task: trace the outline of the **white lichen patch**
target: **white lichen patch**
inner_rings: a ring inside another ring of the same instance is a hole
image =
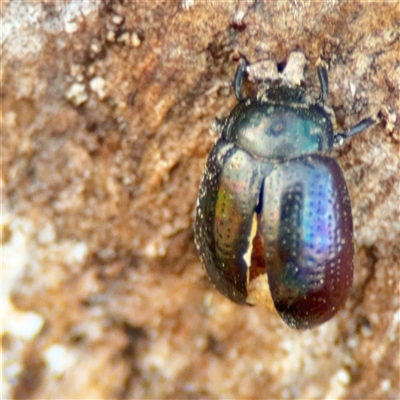
[[[88,252],[88,248],[85,242],[64,241],[62,245],[61,244],[61,249],[66,255],[65,259],[66,263],[71,265],[76,264],[83,264],[87,256]]]
[[[181,6],[183,10],[187,11],[191,8],[192,8],[195,3],[195,1],[193,0],[181,0]]]
[[[48,19],[48,7],[40,2],[29,1],[27,2],[9,2],[3,7],[2,20],[2,33],[0,36],[0,42],[3,47],[3,51],[17,58],[22,59],[29,55],[37,56],[46,45],[46,35],[49,33],[58,34],[64,31],[69,34],[73,34],[77,32],[87,16],[92,13],[97,12],[101,4],[100,0],[92,1],[55,2],[52,17]]]
[[[39,242],[39,243],[43,244],[50,243],[55,241],[56,235],[54,227],[51,223],[47,222],[44,226],[38,233],[37,238]]]
[[[252,64],[247,67],[248,76],[250,81],[254,82],[255,81],[262,81],[271,80],[273,81],[279,79],[279,74],[277,66],[275,60],[262,60]]]
[[[124,32],[118,37],[117,41],[124,44],[128,46],[131,46],[135,48],[139,47],[141,44],[141,40],[139,36],[136,32],[132,33],[132,34],[128,32]]]
[[[171,382],[171,386],[173,386],[173,378],[183,371],[188,365],[190,363],[190,359],[185,352],[185,347],[180,348],[182,349],[174,348],[174,344],[168,335],[161,336],[155,341],[153,345],[145,355],[141,361],[143,370],[144,370],[146,375],[150,376],[155,373],[163,376],[166,380]]]
[[[145,255],[150,258],[155,258],[164,256],[166,253],[166,247],[165,243],[163,239],[157,239],[147,244],[149,245],[147,245],[144,249],[144,255]]]
[[[88,95],[86,91],[86,87],[84,84],[75,82],[77,83],[72,84],[64,96],[76,106],[78,106],[84,104],[88,99]]]
[[[10,344],[7,350],[2,346],[2,394],[3,398],[10,397],[11,388],[17,383],[19,375],[22,369],[22,357],[23,351],[27,343],[35,338],[43,327],[44,319],[41,315],[33,312],[22,312],[16,309],[10,300],[10,296],[13,288],[29,261],[29,240],[34,231],[34,227],[32,223],[26,219],[14,218],[3,206],[2,211],[1,227],[3,240],[7,229],[9,238],[1,247],[2,294],[1,299],[1,332],[2,336],[8,335]]]
[[[106,85],[106,81],[103,78],[99,77],[94,77],[90,82],[90,87],[98,96],[100,100],[104,99],[106,95],[105,89]]]
[[[12,306],[9,301],[4,301],[2,305],[2,323],[1,330],[2,334],[7,333],[17,337],[26,341],[32,340],[40,331],[42,329],[44,322],[44,318],[40,315],[36,313],[32,312],[21,312],[16,309]]]
[[[295,51],[290,54],[285,68],[282,74],[282,77],[286,84],[299,86],[304,79],[304,70],[306,63],[306,59],[303,53],[299,51]]]
[[[54,344],[44,351],[44,358],[49,371],[53,375],[57,378],[61,378],[64,373],[76,363],[76,356],[71,350],[66,347],[59,344]]]
[[[326,398],[337,398],[335,399],[341,398],[345,395],[346,391],[351,379],[349,371],[345,368],[341,368],[331,377],[330,381],[329,390],[325,397]]]
[[[19,218],[13,214],[3,205],[1,224],[2,233],[1,260],[2,275],[1,332],[2,336],[7,338],[7,347],[2,349],[2,364],[3,374],[2,379],[3,389],[2,396],[9,399],[13,387],[18,384],[20,375],[23,371],[23,358],[27,347],[35,340],[42,330],[45,320],[43,316],[36,312],[18,310],[11,300],[12,296],[20,282],[24,280],[25,275],[40,276],[38,280],[32,282],[30,288],[33,292],[53,286],[58,288],[63,279],[67,279],[70,271],[82,264],[87,257],[88,249],[85,243],[72,240],[65,240],[58,242],[55,227],[49,222],[44,223],[39,231],[37,225],[25,218]],[[57,354],[62,365],[71,365],[71,357],[64,355],[57,347],[49,353],[48,357],[52,362],[53,368],[56,374],[62,370],[61,366],[56,365]],[[49,263],[54,267],[48,268]],[[59,265],[62,259],[63,266]]]
[[[280,357],[275,360],[271,367],[274,373],[282,376],[284,389],[283,394],[283,398],[293,398],[298,396],[298,393],[302,393],[302,398],[340,398],[344,391],[345,385],[345,380],[342,373],[338,373],[343,367],[344,354],[341,350],[337,343],[339,332],[338,327],[335,321],[331,321],[313,330],[301,332],[293,330],[282,332],[282,340],[279,346],[283,351]],[[325,381],[320,379],[322,370],[326,376],[330,376],[331,382],[339,383],[337,388],[330,384],[331,396],[327,395]]]
[[[75,21],[65,21],[64,24],[64,29],[66,33],[70,34],[74,33],[78,31],[79,27],[78,23]]]
[[[134,48],[138,48],[141,44],[141,40],[139,36],[136,32],[135,32],[131,34],[131,44]]]
[[[267,81],[265,80],[275,81],[279,79],[282,79],[285,85],[292,86],[299,86],[304,79],[304,70],[306,63],[306,59],[303,53],[299,51],[294,51],[289,56],[284,71],[281,73],[278,72],[278,68],[275,60],[266,59],[252,64],[247,67],[248,76],[250,81]]]

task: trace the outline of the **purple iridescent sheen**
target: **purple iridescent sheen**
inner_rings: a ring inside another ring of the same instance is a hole
[[[262,226],[265,250],[265,259],[271,292],[276,307],[282,318],[291,326],[298,328],[310,328],[331,318],[344,303],[349,293],[352,284],[353,268],[353,252],[351,207],[345,182],[340,168],[333,158],[315,155],[302,157],[277,165],[264,181],[264,192],[262,212]]]

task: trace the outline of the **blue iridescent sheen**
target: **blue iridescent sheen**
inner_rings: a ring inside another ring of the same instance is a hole
[[[333,144],[333,131],[331,122],[322,108],[317,105],[303,107],[305,99],[300,97],[299,103],[272,103],[267,100],[263,101],[256,99],[246,101],[239,104],[232,112],[226,123],[226,128],[222,133],[222,139],[235,143],[240,147],[247,150],[255,156],[267,159],[283,159],[294,158],[306,154],[312,154],[319,151],[331,151]],[[278,94],[280,88],[272,89],[266,93],[266,98],[270,98]],[[288,99],[293,98],[294,89],[284,88],[284,93],[279,96],[286,94]],[[285,102],[285,96],[281,100]]]
[[[263,220],[262,224],[268,279],[275,305],[282,318],[289,324],[301,328],[311,327],[331,318],[347,298],[352,282],[352,259],[353,255],[351,209],[349,198],[341,170],[334,159],[318,155],[300,157],[278,165],[264,180],[264,191],[262,212]]]

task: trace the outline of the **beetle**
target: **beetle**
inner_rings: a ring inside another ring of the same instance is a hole
[[[241,58],[233,82],[233,87],[238,103],[220,127],[220,136],[210,152],[200,186],[196,209],[195,228],[195,242],[202,262],[211,281],[222,294],[238,304],[253,304],[255,291],[268,292],[258,294],[261,299],[271,299],[279,315],[288,326],[297,329],[310,329],[330,319],[344,304],[352,287],[354,250],[353,241],[353,228],[350,199],[343,173],[335,159],[330,156],[334,145],[367,129],[379,121],[379,115],[366,118],[346,131],[334,134],[332,120],[323,105],[328,95],[328,73],[323,61],[317,67],[320,89],[319,100],[312,102],[308,100],[304,89],[275,82],[258,90],[255,96],[245,98],[242,93],[242,85],[247,72],[248,63]]]

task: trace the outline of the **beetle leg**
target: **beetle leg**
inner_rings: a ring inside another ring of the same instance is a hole
[[[328,96],[329,88],[327,69],[325,61],[324,61],[320,58],[319,57],[317,64],[317,69],[318,77],[320,85],[320,93],[319,100],[323,103],[325,102]]]
[[[355,135],[361,132],[370,127],[375,125],[381,121],[381,112],[379,112],[376,116],[368,117],[362,120],[358,123],[344,132],[337,133],[334,137],[334,143],[342,143],[343,140],[347,138]]]
[[[237,99],[240,101],[244,100],[244,97],[242,91],[242,87],[244,76],[247,75],[247,67],[248,63],[247,62],[244,58],[241,58],[233,80],[233,89]]]

